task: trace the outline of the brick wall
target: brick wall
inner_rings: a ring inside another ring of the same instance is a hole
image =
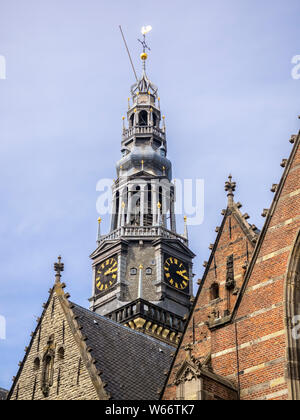
[[[184,348],[188,343],[192,343],[194,326],[196,340],[193,346],[193,355],[200,358],[211,352],[213,371],[240,386],[240,399],[287,399],[292,397],[289,393],[289,381],[286,374],[287,330],[286,325],[290,326],[286,319],[287,307],[286,309],[287,272],[294,244],[300,229],[300,143],[299,135],[278,188],[263,230],[246,273],[243,275],[242,263],[245,256],[245,245],[247,239],[238,228],[234,229],[234,237],[230,240],[227,233],[228,219],[224,222],[224,228],[214,253],[216,262],[216,270],[213,257],[208,268],[184,337],[174,363],[163,398],[174,399],[176,394],[174,383],[174,375],[184,358]],[[238,296],[230,300],[230,310],[232,314],[230,318],[211,323],[213,307],[222,314],[225,307],[225,292],[223,286],[225,279],[225,259],[231,251],[235,256],[235,274],[238,287],[242,289]],[[220,299],[214,303],[209,302],[209,286],[216,278],[222,286],[220,290]],[[252,255],[254,248],[249,248]]]

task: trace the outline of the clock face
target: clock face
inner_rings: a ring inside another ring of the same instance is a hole
[[[116,258],[112,257],[114,258],[109,258],[96,266],[96,276],[95,280],[96,290],[102,292],[108,290],[114,286],[116,284],[117,280],[118,264]]]
[[[164,268],[165,278],[166,282],[177,289],[184,291],[189,288],[189,273],[188,266],[184,263],[178,259],[174,257],[167,257],[164,264]]]

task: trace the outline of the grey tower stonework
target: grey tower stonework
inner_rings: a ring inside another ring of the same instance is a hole
[[[192,260],[194,255],[189,248],[187,235],[181,235],[176,232],[175,203],[175,186],[172,182],[172,166],[167,157],[167,148],[165,120],[161,113],[157,87],[148,79],[144,66],[142,77],[131,89],[131,97],[128,101],[127,128],[124,120],[121,148],[122,157],[116,166],[117,178],[113,186],[113,196],[111,226],[109,234],[98,237],[98,247],[91,256],[93,263],[93,295],[90,300],[91,310],[133,328],[154,336],[166,342],[177,343],[184,326],[183,317],[190,311],[193,286]]]

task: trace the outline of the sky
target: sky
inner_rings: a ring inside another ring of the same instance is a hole
[[[224,184],[230,172],[237,183],[236,198],[251,217],[250,222],[263,227],[262,208],[269,208],[273,195],[269,188],[279,181],[282,173],[280,162],[291,152],[290,135],[298,132],[300,78],[292,78],[292,58],[300,54],[299,0],[185,0],[143,1],[95,0],[0,0],[0,55],[6,60],[6,80],[0,80],[0,220],[0,317],[6,318],[6,340],[0,339],[0,387],[9,388],[30,337],[54,279],[53,264],[61,253],[65,267],[63,278],[74,301],[87,307],[92,288],[92,274],[89,256],[96,246],[97,217],[96,202],[99,194],[96,190],[97,181],[104,178],[115,178],[115,163],[119,160],[122,129],[122,116],[127,111],[127,100],[134,77],[117,25],[122,25],[138,74],[141,70],[139,37],[141,26],[150,24],[154,28],[147,40],[151,48],[147,65],[149,78],[159,87],[162,110],[166,116],[168,149],[168,157],[172,160],[174,177],[181,179],[203,179],[205,184],[204,208],[205,212],[203,224],[189,228],[190,246],[196,255],[194,269],[197,279],[203,275],[203,261],[209,258],[209,244],[216,240],[215,227],[220,225],[222,218],[220,212],[227,205]],[[109,217],[105,215],[101,232],[106,233],[109,227]],[[183,231],[181,216],[178,221],[179,231]]]

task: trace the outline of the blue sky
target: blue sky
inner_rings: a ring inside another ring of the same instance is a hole
[[[0,313],[7,319],[7,340],[0,340],[0,386],[8,388],[33,330],[54,280],[53,263],[61,252],[65,265],[64,279],[73,300],[87,307],[92,285],[90,254],[95,248],[97,221],[96,202],[97,198],[96,183],[100,178],[115,178],[115,162],[120,158],[121,117],[126,111],[129,89],[134,80],[117,25],[122,24],[138,71],[140,47],[137,41],[142,25],[150,24],[154,27],[148,41],[152,48],[148,65],[149,77],[159,86],[162,108],[167,118],[168,152],[173,164],[173,175],[179,178],[203,178],[205,182],[205,219],[202,225],[190,229],[191,247],[196,254],[195,270],[199,279],[203,273],[202,262],[210,257],[208,247],[215,239],[215,227],[221,223],[220,211],[227,204],[223,184],[231,171],[237,184],[236,197],[251,216],[251,222],[262,226],[261,210],[269,207],[273,196],[269,188],[279,180],[282,172],[279,162],[290,154],[289,136],[298,131],[300,81],[292,78],[292,57],[300,54],[299,0],[203,0],[153,0],[147,3],[141,1],[65,0],[0,1],[0,55],[5,56],[7,65],[7,80],[0,80],[0,170],[1,222],[0,262],[1,266]],[[109,219],[105,217],[102,231],[107,231]]]

